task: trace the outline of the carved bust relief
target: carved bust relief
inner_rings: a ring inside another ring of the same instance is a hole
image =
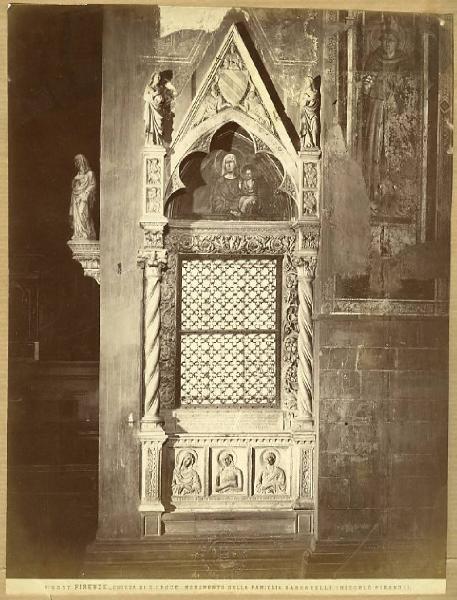
[[[215,479],[215,492],[222,494],[236,493],[243,492],[245,483],[244,484],[245,478],[242,471],[237,465],[237,453],[230,449],[227,450],[222,450],[217,457],[217,461],[219,469]]]
[[[261,451],[258,463],[260,470],[257,474],[255,480],[255,494],[269,494],[274,495],[281,494],[285,494],[287,489],[287,480],[285,470],[279,465],[280,461],[280,456],[277,450],[269,448]]]
[[[178,496],[197,495],[201,493],[202,489],[201,479],[196,469],[196,466],[198,458],[197,453],[193,450],[184,450],[178,454],[173,472],[172,487],[172,491],[173,495]]]

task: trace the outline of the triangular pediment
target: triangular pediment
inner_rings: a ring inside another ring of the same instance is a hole
[[[274,137],[291,157],[297,155],[294,145],[279,114],[275,107],[257,66],[235,23],[228,31],[213,60],[174,138],[172,145],[174,149],[188,145],[184,140],[189,137],[195,137],[191,134],[197,129],[201,131],[205,129],[203,125],[206,121],[209,126],[223,120],[230,112],[231,118],[237,112],[246,123],[246,117],[251,120],[255,129]]]

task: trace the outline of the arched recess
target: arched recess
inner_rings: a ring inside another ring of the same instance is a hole
[[[298,212],[299,166],[296,152],[284,146],[269,129],[239,109],[231,107],[227,108],[203,121],[188,131],[182,138],[178,137],[172,147],[170,159],[170,176],[166,186],[164,206],[172,194],[178,190],[185,187],[179,176],[179,168],[181,163],[190,153],[198,151],[208,152],[213,136],[227,123],[232,122],[243,128],[252,139],[256,153],[263,151],[268,152],[280,162],[284,171],[284,176],[280,189],[292,196]]]

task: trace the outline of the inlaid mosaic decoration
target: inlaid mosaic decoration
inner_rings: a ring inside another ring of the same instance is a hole
[[[278,261],[274,258],[200,258],[196,259],[183,259],[181,263],[181,385],[180,389],[181,405],[256,405],[275,406],[277,395],[277,380],[278,294]]]

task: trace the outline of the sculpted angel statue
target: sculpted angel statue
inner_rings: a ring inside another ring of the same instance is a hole
[[[301,96],[300,134],[301,148],[302,150],[318,148],[319,139],[318,141],[320,122],[320,93],[315,87],[314,82],[312,77],[308,76],[304,78],[304,87]]]
[[[159,145],[163,143],[165,139],[165,131],[167,122],[171,122],[173,117],[172,106],[176,93],[174,86],[168,81],[164,81],[159,72],[154,72],[146,86],[143,97],[144,101],[144,109],[145,139],[146,145]]]
[[[96,185],[95,175],[91,169],[87,160],[84,155],[79,154],[74,157],[74,162],[77,172],[72,181],[72,189],[70,209],[69,213],[71,225],[73,229],[73,234],[71,239],[86,239],[91,240],[96,239],[95,229],[93,219],[91,214],[95,203]]]

